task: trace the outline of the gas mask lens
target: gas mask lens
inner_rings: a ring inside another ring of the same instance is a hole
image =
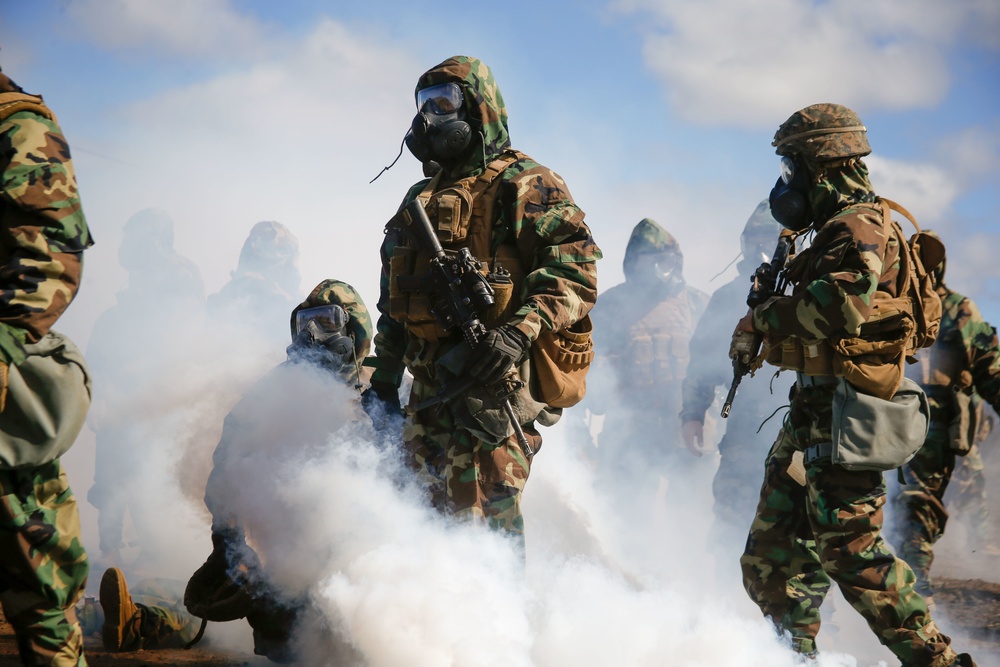
[[[790,158],[786,156],[782,156],[780,163],[780,176],[781,180],[785,185],[790,184],[795,175],[795,162]]]
[[[416,97],[418,111],[438,115],[445,115],[457,112],[462,105],[462,91],[459,85],[455,83],[444,83],[423,89],[417,92]]]
[[[315,321],[319,328],[328,332],[334,332],[342,330],[348,324],[348,315],[340,305],[330,304],[300,310],[296,314],[296,333],[303,331],[310,321]]]

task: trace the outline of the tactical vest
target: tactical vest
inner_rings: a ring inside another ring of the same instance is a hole
[[[679,387],[684,378],[690,358],[690,342],[695,326],[690,300],[685,290],[677,297],[661,301],[655,308],[629,327],[624,357],[619,371],[630,390],[669,386]]]
[[[522,305],[521,290],[526,272],[516,247],[511,244],[500,244],[495,254],[491,252],[494,210],[503,171],[513,163],[528,156],[514,150],[506,150],[479,175],[463,178],[435,192],[441,178],[441,171],[431,179],[417,198],[424,203],[428,216],[447,255],[465,247],[484,265],[483,271],[495,291],[496,304],[480,318],[487,328],[492,328],[506,321]],[[389,281],[390,285],[389,314],[392,319],[404,323],[410,333],[425,340],[436,341],[455,334],[443,329],[432,315],[430,301],[422,286],[430,272],[430,253],[399,242],[394,249],[390,261]],[[403,225],[397,219],[398,213],[386,226]]]
[[[801,372],[807,375],[844,377],[860,391],[887,400],[893,396],[902,381],[906,357],[912,356],[919,347],[931,344],[940,320],[940,299],[936,304],[925,294],[929,272],[924,265],[932,266],[932,259],[921,257],[919,244],[924,238],[912,217],[897,205],[891,205],[905,214],[918,229],[918,234],[908,244],[899,225],[891,218],[888,200],[883,200],[876,204],[859,205],[880,211],[886,239],[898,239],[900,267],[895,298],[886,292],[876,291],[872,297],[871,314],[862,326],[858,336],[839,339],[809,339],[794,337],[768,340],[762,352],[768,362],[781,368]],[[811,279],[806,273],[813,254],[813,248],[806,248],[794,259],[788,270],[789,277],[794,282]]]

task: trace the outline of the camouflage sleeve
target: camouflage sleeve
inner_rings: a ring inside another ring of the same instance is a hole
[[[1000,411],[1000,345],[995,328],[984,320],[974,302],[966,298],[959,304],[956,326],[967,354],[969,368],[976,392],[993,406],[995,410]]]
[[[17,363],[25,358],[24,343],[36,341],[46,334],[74,297],[78,289],[82,267],[81,252],[93,244],[82,209],[68,145],[55,121],[30,111],[22,111],[12,115],[0,124],[0,236],[0,259],[0,360]]]
[[[597,299],[597,281],[596,262],[603,256],[584,221],[584,213],[574,202],[563,180],[552,171],[526,158],[514,164],[505,173],[501,198],[506,216],[507,234],[511,234],[528,271],[524,283],[524,304],[509,322],[533,341],[543,330],[560,331],[580,320],[590,311]]]
[[[404,325],[390,317],[390,287],[389,283],[390,271],[390,260],[399,239],[400,232],[387,225],[385,235],[380,250],[381,263],[379,299],[376,306],[379,312],[374,339],[374,356],[367,359],[365,365],[373,367],[371,382],[399,387],[402,381],[404,370],[403,356],[406,344]],[[398,210],[400,210],[422,191],[427,182],[426,178],[412,186],[403,199]]]
[[[881,221],[881,216],[870,209],[847,209],[826,223],[817,234],[808,253],[802,253],[799,259],[809,262],[803,277],[789,297],[774,297],[753,310],[754,327],[762,333],[820,339],[856,336],[871,313],[872,298],[879,286],[895,284],[891,278],[898,270],[898,263],[886,267],[887,239]]]

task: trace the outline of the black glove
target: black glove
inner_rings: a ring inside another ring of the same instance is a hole
[[[502,325],[496,329],[489,331],[473,352],[478,357],[473,361],[468,370],[470,374],[478,379],[488,386],[497,383],[504,377],[514,364],[521,359],[530,343],[527,337],[517,329],[509,325]]]

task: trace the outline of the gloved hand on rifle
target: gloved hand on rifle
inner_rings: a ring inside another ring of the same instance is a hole
[[[746,314],[738,323],[733,333],[729,354],[729,358],[742,363],[748,365],[753,361],[752,357],[756,355],[757,351],[755,341],[757,334],[753,327],[752,311]]]
[[[481,381],[487,386],[495,384],[501,380],[515,364],[521,360],[530,344],[529,338],[513,326],[505,324],[487,333],[473,352],[475,357],[469,368],[469,373]]]

